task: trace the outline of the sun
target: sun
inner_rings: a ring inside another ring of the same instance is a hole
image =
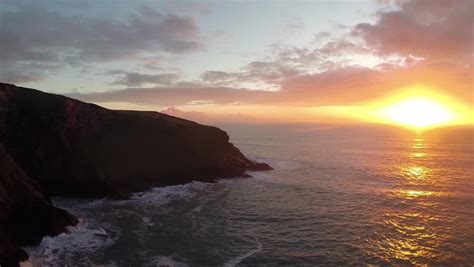
[[[446,124],[455,119],[455,114],[447,107],[436,100],[422,97],[415,98],[409,98],[398,102],[381,109],[379,114],[383,117],[395,123],[416,128],[424,128],[439,125]]]

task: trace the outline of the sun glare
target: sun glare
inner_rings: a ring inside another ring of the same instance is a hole
[[[421,128],[444,124],[448,123],[455,119],[455,114],[440,103],[432,99],[419,97],[419,98],[406,99],[382,109],[380,113],[382,116],[396,123],[417,128]]]

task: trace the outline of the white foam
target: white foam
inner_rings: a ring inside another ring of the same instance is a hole
[[[178,200],[187,199],[192,197],[196,195],[197,193],[205,191],[211,185],[207,183],[194,181],[183,185],[170,186],[164,187],[157,187],[152,189],[151,191],[133,194],[131,200],[124,200],[128,203],[133,202],[137,202],[138,204],[145,205],[160,206],[165,205],[173,201]]]
[[[173,201],[187,199],[192,197],[199,193],[208,189],[211,184],[197,181],[194,181],[187,184],[153,188],[149,191],[141,192],[132,194],[131,198],[126,200],[112,200],[105,198],[92,200],[71,198],[54,198],[53,203],[58,207],[67,210],[76,216],[89,215],[88,209],[92,209],[99,208],[106,205],[115,205],[119,206],[132,204],[141,205],[149,205],[155,207],[165,205]]]
[[[143,223],[147,226],[152,226],[156,224],[154,223],[153,223],[151,218],[149,217],[144,216],[143,218],[142,216],[142,219]]]
[[[257,240],[259,239],[255,238],[255,243],[256,241],[257,247],[254,249],[253,249],[242,255],[237,256],[231,259],[224,264],[224,267],[232,267],[236,266],[241,263],[244,259],[249,257],[261,251],[262,251],[262,244]]]
[[[39,245],[34,247],[24,247],[30,257],[27,262],[22,263],[22,266],[64,266],[69,258],[72,262],[77,261],[77,259],[72,259],[73,256],[83,255],[84,256],[93,254],[97,249],[109,246],[115,241],[119,234],[118,232],[113,233],[107,231],[102,228],[96,228],[94,225],[82,220],[76,227],[68,227],[68,233],[64,233],[54,237],[44,237]],[[83,260],[87,260],[87,258],[83,258]]]
[[[151,261],[144,265],[142,266],[145,267],[166,266],[169,267],[185,267],[189,266],[185,263],[178,261],[171,256],[159,256],[151,258]]]
[[[72,198],[56,197],[51,200],[56,207],[68,210],[69,211],[77,211],[79,212],[85,209],[93,208],[102,206],[107,203],[111,201],[110,200],[106,198],[94,199],[88,199]]]
[[[24,247],[31,259],[21,264],[25,267],[56,266],[64,266],[68,261],[73,264],[79,260],[88,265],[98,266],[88,260],[88,256],[94,255],[97,250],[105,248],[113,244],[120,234],[120,229],[109,225],[102,225],[94,220],[98,210],[105,206],[120,207],[129,205],[158,207],[177,200],[189,199],[198,194],[209,189],[211,184],[200,182],[193,182],[188,184],[154,188],[147,192],[133,194],[130,200],[112,200],[104,198],[95,200],[64,198],[54,198],[53,200],[55,205],[68,211],[81,219],[79,224],[74,227],[68,227],[68,233],[64,233],[54,237],[44,237],[40,244],[34,247]],[[178,262],[172,262],[172,258],[168,257],[159,257],[155,259],[159,266],[163,265],[170,266],[185,266]],[[137,214],[141,219],[145,228],[153,226],[155,224],[147,214]],[[118,208],[116,212],[124,212],[124,209]],[[145,229],[134,229],[138,232],[145,231]],[[127,212],[135,212],[135,211],[127,209]]]
[[[265,180],[269,179],[272,179],[274,177],[271,173],[261,172],[248,172],[252,177],[250,178],[259,179]]]

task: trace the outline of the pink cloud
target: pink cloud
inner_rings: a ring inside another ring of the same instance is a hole
[[[458,58],[468,56],[472,54],[473,37],[472,18],[474,11],[474,2],[467,0],[437,1],[414,0],[412,1],[399,1],[399,10],[381,11],[377,14],[378,19],[375,24],[363,23],[356,25],[352,30],[352,34],[357,37],[361,37],[367,45],[376,49],[378,53],[383,55],[390,54],[412,55],[434,59],[448,59],[452,57]]]

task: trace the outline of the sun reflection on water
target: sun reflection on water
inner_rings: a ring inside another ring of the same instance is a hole
[[[423,197],[430,196],[435,192],[428,191],[414,190],[400,190],[399,192],[399,196],[409,198]]]
[[[432,167],[427,160],[429,153],[428,147],[421,135],[419,133],[411,145],[406,158],[400,165],[395,175],[404,178],[390,191],[389,198],[395,198],[398,204],[384,214],[383,219],[382,228],[383,238],[371,244],[388,263],[398,259],[403,264],[420,264],[417,259],[435,257],[439,253],[437,247],[441,238],[443,238],[443,234],[434,226],[440,219],[433,216],[430,210],[435,203],[434,198],[442,194],[431,189],[430,185],[433,183],[433,171]]]
[[[416,143],[418,144],[414,144],[412,147],[415,149],[420,149],[424,148],[423,144],[422,144]]]
[[[426,153],[420,152],[414,152],[410,154],[412,158],[424,158],[428,155]]]
[[[429,258],[433,256],[437,253],[435,249],[438,241],[443,237],[430,230],[432,222],[437,221],[437,217],[430,217],[429,215],[415,212],[399,213],[394,212],[386,214],[387,220],[383,223],[387,226],[387,231],[395,232],[397,234],[387,235],[383,243],[378,244],[378,248],[382,250],[386,260],[392,262],[396,259],[413,264],[418,264],[417,259],[421,257]]]
[[[411,166],[402,168],[402,174],[409,179],[426,179],[428,174],[430,170],[428,168],[421,166],[417,165],[419,166]]]

